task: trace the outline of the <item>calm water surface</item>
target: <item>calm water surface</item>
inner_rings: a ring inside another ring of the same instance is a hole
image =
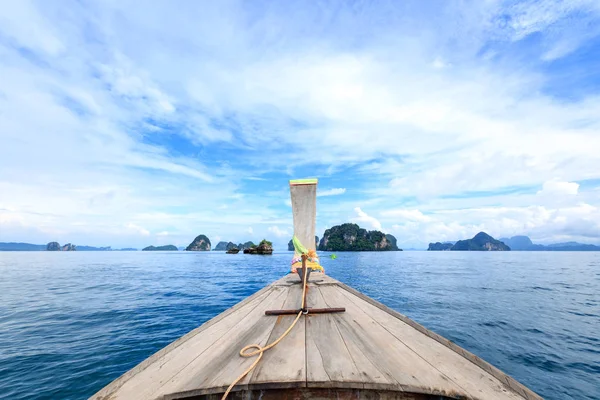
[[[291,253],[281,253],[270,256],[228,255],[221,253],[149,252],[0,252],[0,398],[21,399],[84,399],[156,351],[284,274],[288,269]],[[482,357],[548,399],[600,399],[600,253],[504,252],[397,252],[393,253],[339,253],[336,261],[325,257],[323,262],[328,274],[378,300]]]

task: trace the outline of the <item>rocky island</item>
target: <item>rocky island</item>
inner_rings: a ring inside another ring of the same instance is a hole
[[[59,243],[57,242],[49,242],[46,247],[46,250],[49,251],[61,251],[61,247]]]
[[[431,251],[449,251],[454,246],[454,242],[437,242],[433,243],[429,243],[428,249],[426,250]]]
[[[243,250],[248,249],[252,247],[256,247],[256,245],[251,241],[246,241],[248,242],[238,244],[237,247],[241,250]]]
[[[500,240],[509,246],[514,251],[600,251],[600,246],[591,244],[586,244],[575,242],[567,242],[544,245],[540,244],[534,244],[528,236],[519,235],[508,238],[501,238]]]
[[[176,246],[172,245],[165,245],[161,246],[149,246],[142,249],[142,251],[178,251],[178,249]]]
[[[438,242],[429,244],[428,251],[441,251],[445,250],[456,251],[509,251],[512,249],[501,241],[495,239],[486,233],[484,232],[480,232],[471,239],[460,240],[449,247],[450,243],[449,242],[443,243]]]
[[[396,251],[400,250],[396,244],[396,238],[392,235],[387,235],[377,230],[368,231],[353,223],[345,223],[326,230],[318,246],[318,250],[323,251]]]
[[[208,237],[202,234],[200,235],[199,235],[189,244],[185,250],[188,251],[210,251],[211,249],[211,243]]]
[[[239,246],[232,242],[230,242],[220,241],[213,249],[213,251],[226,251],[234,248],[238,248],[239,250]]]
[[[49,242],[46,246],[46,250],[49,251],[76,251],[76,246],[70,243],[68,243],[61,247],[61,245],[57,242]]]
[[[259,245],[244,249],[243,252],[245,254],[252,254],[269,255],[273,253],[272,242],[268,241],[264,238],[259,244]]]

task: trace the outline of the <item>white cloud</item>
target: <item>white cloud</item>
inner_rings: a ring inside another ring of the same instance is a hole
[[[275,236],[279,238],[282,237],[287,237],[292,235],[286,230],[284,228],[283,230],[276,226],[272,226],[268,228],[268,231],[274,234]]]
[[[145,236],[149,236],[151,232],[144,228],[132,223],[128,223],[125,227],[130,230],[135,232],[140,235]]]
[[[254,233],[254,231],[252,227],[248,227],[246,230],[246,232],[250,234],[251,235],[255,234]]]
[[[549,196],[555,196],[568,195],[570,196],[578,194],[579,184],[574,182],[548,181],[544,182],[542,190],[537,192],[538,195]]]
[[[344,194],[346,192],[346,188],[334,188],[330,189],[321,191],[317,191],[317,197],[333,196],[338,195]]]
[[[425,215],[417,209],[412,210],[408,209],[396,209],[392,210],[386,210],[381,213],[384,216],[389,217],[393,217],[410,221],[427,222],[431,220],[431,217]]]
[[[360,207],[355,207],[354,210],[357,216],[351,219],[355,222],[365,228],[369,229],[373,229],[377,230],[382,231],[382,226],[380,222],[374,217],[370,216],[366,213],[362,211]]]

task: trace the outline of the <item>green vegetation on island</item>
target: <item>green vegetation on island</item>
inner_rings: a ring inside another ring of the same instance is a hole
[[[246,241],[248,242],[238,244],[237,248],[238,247],[241,250],[250,249],[248,248],[256,247],[256,245],[251,241]]]
[[[46,247],[46,250],[49,251],[61,251],[61,247],[59,243],[57,242],[49,242]]]
[[[449,251],[454,246],[454,242],[437,242],[433,243],[429,243],[428,249],[426,250],[431,251]]]
[[[353,223],[346,223],[344,224],[335,226],[326,230],[319,244],[318,250],[323,251],[396,251],[400,250],[396,244],[396,238],[392,235],[387,235],[377,230],[368,231]]]
[[[176,246],[172,245],[165,245],[161,246],[149,246],[142,249],[142,251],[178,251],[178,249]]]
[[[436,243],[430,243],[428,250],[433,251],[449,250],[452,251],[509,251],[512,249],[501,241],[495,239],[486,233],[484,232],[480,232],[471,239],[460,240],[448,248],[450,244],[449,242],[443,243],[438,242]]]
[[[238,248],[239,250],[239,246],[232,242],[229,242],[221,241],[214,247],[213,251],[226,251],[231,249]]]
[[[187,246],[186,251],[210,251],[211,249],[211,243],[208,237],[202,234],[200,235],[199,235]]]
[[[272,242],[269,241],[265,239],[263,239],[259,244],[258,246],[253,245],[250,247],[243,250],[244,255],[245,254],[252,254],[269,255],[273,253]]]

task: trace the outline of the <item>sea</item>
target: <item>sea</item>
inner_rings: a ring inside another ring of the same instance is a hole
[[[158,350],[288,272],[292,252],[277,252],[271,256],[247,255],[228,255],[220,252],[0,252],[0,399],[85,399]],[[409,317],[488,361],[547,399],[600,399],[600,252],[406,252],[338,253],[335,260],[322,253],[322,262],[328,274]]]

